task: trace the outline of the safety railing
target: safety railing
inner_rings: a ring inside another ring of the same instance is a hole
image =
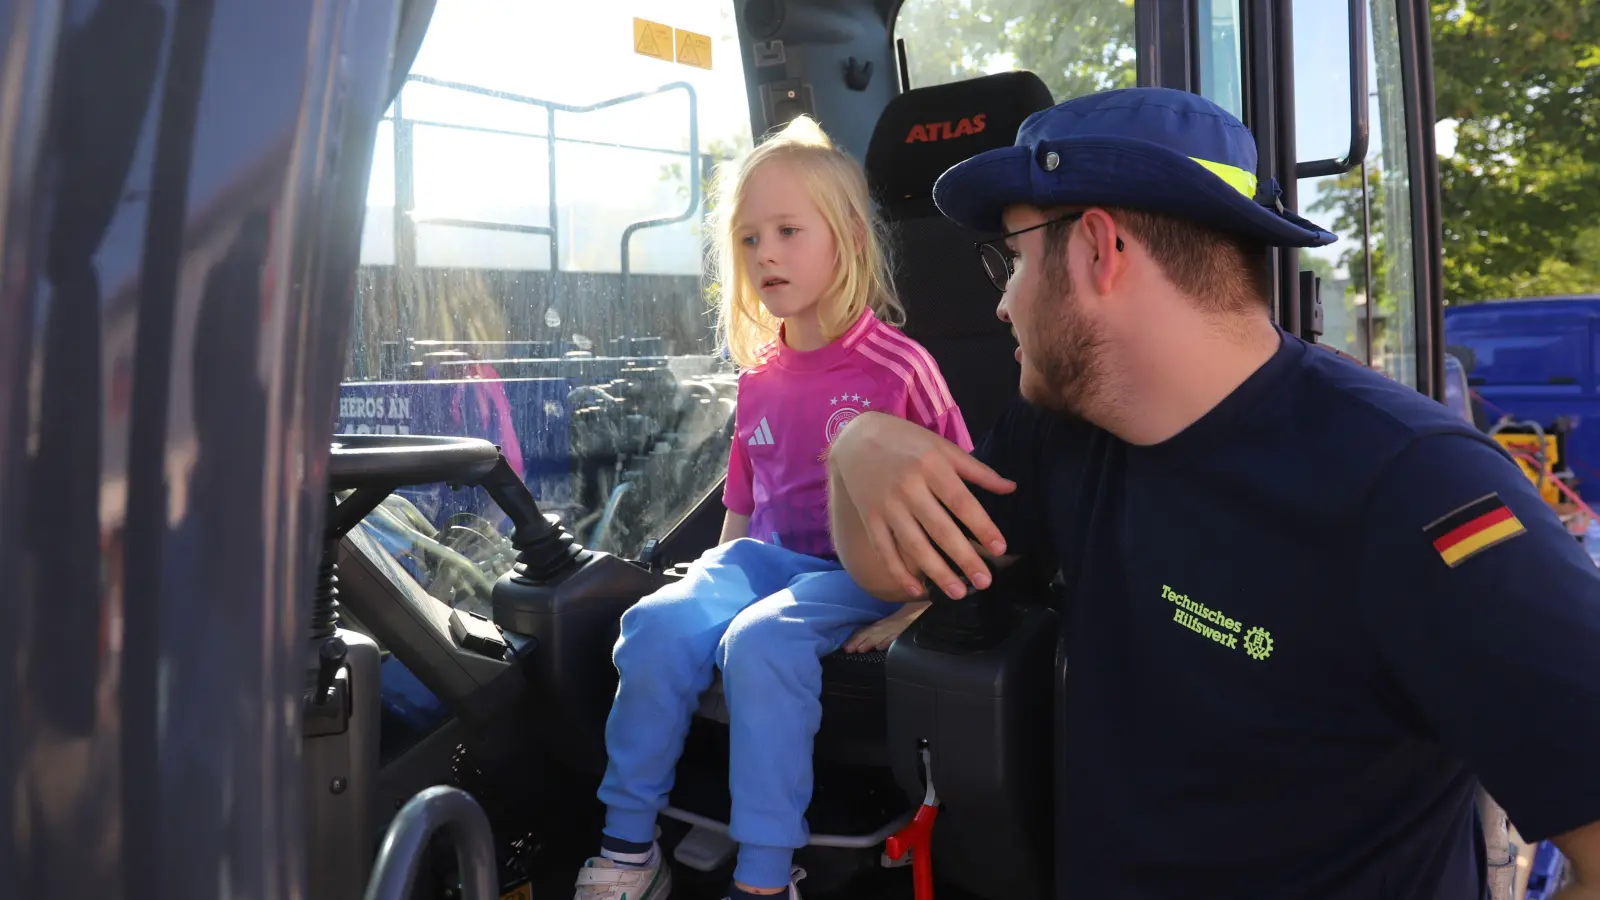
[[[434,834],[444,830],[452,838],[462,887],[461,900],[494,900],[498,895],[498,871],[491,828],[482,808],[469,794],[454,787],[434,786],[419,792],[399,810],[385,836],[364,895],[364,900],[403,900],[411,896],[424,851]]]
[[[550,272],[560,271],[560,236],[558,232],[557,144],[585,144],[688,158],[689,198],[684,211],[676,215],[639,220],[626,225],[621,236],[620,265],[626,291],[632,237],[640,231],[689,221],[701,207],[701,180],[702,158],[699,145],[698,95],[691,84],[680,81],[586,105],[565,104],[534,97],[420,75],[410,75],[406,84],[418,84],[545,109],[546,126],[543,134],[450,122],[406,118],[403,105],[404,91],[395,102],[392,115],[384,118],[394,123],[395,215],[396,260],[403,263],[409,255],[401,250],[408,242],[414,249],[415,225],[426,224],[509,232],[542,236],[548,238]],[[548,191],[548,225],[535,225],[444,217],[418,217],[414,215],[414,129],[420,126],[525,138],[543,138],[546,143]],[[642,100],[676,90],[684,91],[688,99],[688,151],[558,136],[556,121],[557,113],[586,114]]]

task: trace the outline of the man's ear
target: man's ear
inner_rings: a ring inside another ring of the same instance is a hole
[[[1085,212],[1080,224],[1093,248],[1093,256],[1090,262],[1090,280],[1095,291],[1102,294],[1109,293],[1122,275],[1126,265],[1125,244],[1119,224],[1105,209],[1091,208]]]

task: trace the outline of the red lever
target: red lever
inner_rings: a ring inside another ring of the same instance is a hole
[[[912,854],[914,893],[915,900],[933,900],[933,884],[930,852],[932,829],[939,810],[936,806],[922,805],[917,811],[911,823],[887,839],[885,849],[888,856],[897,861],[903,858],[908,851]]]
[[[938,814],[938,801],[931,774],[931,755],[925,746],[921,751],[927,783],[924,802],[917,810],[911,822],[886,840],[885,853],[891,860],[900,861],[909,851],[912,855],[914,894],[915,900],[934,900],[931,855],[931,839],[933,826]]]

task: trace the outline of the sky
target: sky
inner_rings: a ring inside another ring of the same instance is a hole
[[[1340,0],[1295,0],[1293,7],[1295,73],[1296,153],[1304,161],[1346,157],[1351,135],[1349,91],[1349,76],[1348,5]],[[1376,92],[1376,66],[1370,20],[1368,24],[1368,56],[1369,130],[1368,158],[1375,156],[1381,146],[1382,131]],[[1348,241],[1360,235],[1340,234],[1341,240],[1327,247],[1302,250],[1303,254],[1322,257],[1337,266],[1338,257],[1348,248]],[[1303,215],[1317,195],[1318,186],[1334,178],[1303,179],[1298,186],[1298,202]],[[1325,228],[1333,227],[1325,214],[1308,214],[1308,218]]]
[[[440,0],[412,73],[573,105],[584,105],[681,81],[697,93],[702,149],[713,139],[748,147],[749,125],[743,68],[734,39],[731,0]],[[561,267],[574,270],[618,271],[621,232],[633,220],[678,216],[687,211],[686,178],[662,176],[664,167],[687,157],[602,146],[618,143],[680,151],[688,147],[688,96],[681,88],[597,112],[556,114],[556,133],[569,141],[556,145]],[[418,216],[549,225],[549,181],[544,108],[414,84],[402,96],[406,118],[523,132],[523,137],[422,126],[417,128],[415,190]],[[1340,0],[1295,0],[1297,143],[1302,160],[1343,156],[1349,146],[1346,4]],[[490,268],[546,268],[550,249],[545,237],[424,225],[419,228],[419,263]],[[393,262],[393,135],[387,122],[380,130],[370,186],[362,259],[371,264]],[[631,246],[634,270],[693,275],[700,267],[700,238],[693,221],[638,232]],[[634,53],[634,16],[710,36],[713,47],[710,71]],[[1370,156],[1377,154],[1383,131],[1372,95]],[[1313,252],[1332,260],[1348,245],[1342,242]],[[1302,208],[1315,196],[1314,183],[1301,182]],[[1447,127],[1440,132],[1440,151],[1448,153],[1454,136]],[[1239,0],[1212,0],[1219,17]],[[1369,49],[1369,91],[1376,82],[1376,64]]]

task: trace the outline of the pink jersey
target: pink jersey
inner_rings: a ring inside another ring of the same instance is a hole
[[[846,423],[866,411],[889,413],[922,425],[970,452],[973,446],[968,430],[933,357],[922,346],[866,311],[842,337],[816,351],[795,351],[779,340],[759,365],[744,372],[739,379],[735,429],[723,502],[731,512],[751,516],[750,537],[813,556],[833,556],[827,509],[827,451]]]

